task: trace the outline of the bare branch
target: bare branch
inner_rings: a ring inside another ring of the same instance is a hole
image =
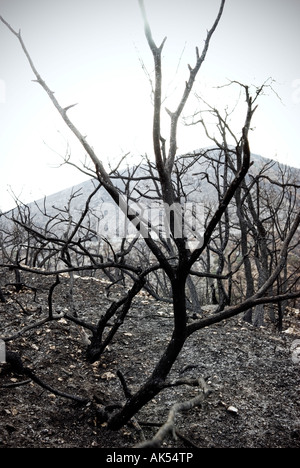
[[[282,245],[281,251],[279,256],[280,260],[277,266],[269,277],[255,294],[240,304],[226,308],[225,310],[212,316],[193,323],[193,324],[187,326],[187,335],[189,336],[195,331],[239,314],[259,304],[276,303],[286,300],[300,297],[300,291],[292,293],[281,294],[272,296],[263,296],[273,284],[283,268],[285,264],[288,251],[288,247],[300,223],[300,212],[299,212],[286,238]]]
[[[154,100],[153,130],[153,143],[157,166],[161,179],[164,180],[165,176],[163,160],[161,152],[161,147],[160,143],[161,135],[161,113],[162,91],[162,81],[161,58],[161,53],[165,42],[167,38],[165,37],[159,48],[157,47],[153,39],[151,29],[148,21],[145,7],[144,0],[139,0],[139,4],[143,19],[144,23],[145,35],[153,55],[155,68],[155,77]]]
[[[193,87],[196,76],[200,69],[206,57],[212,35],[213,35],[217,27],[222,16],[225,4],[225,0],[222,0],[217,17],[212,27],[208,32],[202,52],[200,57],[198,48],[196,48],[196,64],[193,69],[190,65],[189,68],[190,74],[189,79],[186,83],[185,89],[179,104],[175,112],[169,113],[171,120],[170,147],[166,167],[168,173],[171,173],[174,163],[175,156],[177,151],[177,128],[178,120],[184,108]]]
[[[24,366],[20,357],[17,353],[7,352],[6,357],[7,362],[11,365],[14,370],[29,377],[31,380],[41,387],[54,394],[61,397],[65,398],[70,399],[79,403],[85,404],[88,403],[89,399],[75,396],[55,389],[51,386],[37,377],[34,371],[29,368]]]
[[[68,117],[65,109],[61,107],[61,106],[48,86],[36,69],[24,43],[20,31],[18,34],[0,15],[0,20],[9,28],[18,39],[29,63],[32,70],[36,77],[36,81],[41,85],[48,95],[53,104],[63,119],[66,124],[82,145],[91,159],[95,166],[97,175],[100,181],[115,202],[131,222],[137,219],[137,215],[129,212],[127,203],[120,194],[117,188],[112,184],[111,180],[102,163],[95,153],[92,147],[88,143],[86,139]],[[152,252],[168,272],[170,276],[173,274],[172,269],[169,264],[163,253],[152,239],[148,229],[141,221],[135,224]],[[158,57],[164,44],[164,40],[163,42],[158,50],[159,52],[157,55]],[[149,38],[152,45],[151,36],[151,30]],[[143,9],[143,1],[140,2]],[[157,125],[160,127],[159,120]],[[158,139],[160,139],[160,133]]]
[[[48,95],[53,104],[67,125],[80,142],[87,152],[101,175],[101,179],[103,179],[103,183],[110,186],[111,184],[109,177],[105,170],[103,165],[95,153],[91,146],[87,143],[86,139],[79,131],[71,121],[68,116],[66,112],[70,107],[65,108],[61,107],[61,106],[55,97],[54,92],[50,89],[37,70],[25,45],[20,32],[18,34],[0,15],[0,20],[4,23],[17,38],[18,39],[26,57],[33,72],[36,77],[35,81],[41,85]]]
[[[170,411],[166,422],[159,430],[151,440],[143,442],[135,446],[137,448],[156,448],[160,447],[163,441],[168,434],[173,434],[175,438],[175,428],[176,416],[178,412],[189,410],[193,408],[202,404],[204,399],[208,397],[211,392],[211,390],[207,385],[203,378],[198,378],[198,384],[202,391],[197,396],[190,400],[178,403],[173,406]]]

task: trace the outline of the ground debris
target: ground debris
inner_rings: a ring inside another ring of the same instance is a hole
[[[204,377],[213,391],[201,406],[177,415],[176,428],[183,437],[165,441],[169,447],[188,447],[188,441],[198,447],[235,448],[300,448],[300,409],[299,404],[300,368],[293,355],[298,348],[292,345],[300,338],[299,315],[296,309],[289,314],[284,333],[278,334],[271,325],[256,329],[236,318],[200,331],[190,337],[173,368],[169,380]],[[22,357],[22,362],[33,370],[39,378],[58,390],[92,400],[96,394],[103,405],[124,401],[123,388],[117,375],[120,370],[131,392],[136,391],[144,379],[148,376],[171,335],[172,311],[168,304],[155,302],[151,297],[141,294],[134,301],[133,307],[114,339],[98,362],[90,365],[85,358],[86,348],[78,325],[63,318],[27,332],[6,345]],[[109,431],[105,422],[97,424],[97,412],[92,404],[80,405],[49,393],[16,372],[12,373],[0,365],[0,448],[100,447],[105,448],[132,447],[140,442],[140,433],[132,427],[115,432]],[[53,280],[41,277],[24,278],[37,292],[36,302],[26,296],[26,307],[33,312],[28,316],[15,304],[13,292],[6,303],[0,303],[0,336],[12,335],[24,326],[41,319],[47,308],[47,289]],[[185,385],[166,389],[136,415],[136,419],[141,425],[146,439],[151,439],[160,425],[165,421],[171,407],[178,402],[193,399],[198,388]],[[80,319],[96,323],[104,309],[109,303],[105,288],[107,284],[87,278],[75,277],[74,298]],[[62,312],[67,305],[68,278],[62,278],[53,298],[54,313]],[[118,289],[110,294],[122,294]],[[214,313],[208,308],[205,313]]]

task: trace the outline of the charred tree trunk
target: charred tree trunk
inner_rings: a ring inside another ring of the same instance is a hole
[[[94,328],[90,344],[87,349],[87,359],[92,363],[99,359],[101,355],[112,340],[121,325],[122,325],[127,314],[130,309],[132,302],[135,297],[141,290],[145,283],[144,278],[138,278],[125,297],[117,302],[113,302],[106,312],[99,321],[97,327]],[[108,326],[108,322],[111,318],[115,317],[115,322],[110,331],[104,339],[103,337],[104,329]]]
[[[241,205],[240,189],[238,189],[236,196],[237,208],[237,212],[239,223],[240,230],[241,234],[241,251],[243,258],[244,269],[246,284],[246,299],[250,297],[254,294],[254,284],[252,272],[251,262],[248,253],[248,228],[247,223],[245,219],[243,208]],[[252,323],[252,309],[250,309],[245,312],[244,316],[244,320],[249,323]]]
[[[186,307],[186,296],[185,292],[186,280],[186,276],[178,272],[175,279],[172,282],[174,319],[174,328],[172,336],[166,349],[156,366],[151,376],[135,395],[130,398],[120,412],[114,415],[110,420],[108,424],[109,429],[118,430],[132,418],[137,412],[160,392],[164,386],[165,380],[178,356],[186,340],[186,324],[187,320]]]
[[[6,300],[2,291],[0,287],[0,302],[5,303],[6,301]]]

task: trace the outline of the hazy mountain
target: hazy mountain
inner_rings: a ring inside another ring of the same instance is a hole
[[[50,222],[60,232],[66,232],[71,215],[73,223],[77,221],[85,210],[87,201],[91,194],[99,187],[89,204],[90,215],[88,220],[89,224],[97,232],[104,230],[103,235],[109,235],[109,226],[113,225],[114,232],[119,229],[112,222],[112,218],[118,219],[120,224],[119,214],[115,211],[117,207],[112,202],[111,198],[104,188],[99,186],[99,182],[92,179],[58,192],[29,204],[27,209],[34,221],[34,225],[42,228]],[[192,155],[185,155],[179,158],[176,166],[179,177],[174,174],[174,185],[179,185],[184,192],[188,201],[195,203],[217,203],[217,192],[214,186],[216,179],[216,167],[218,167],[219,175],[222,179],[224,170],[223,157],[219,151],[213,151],[209,152],[210,159],[197,156],[198,152]],[[114,179],[114,183],[122,190],[129,181],[129,177],[133,174],[130,184],[131,195],[137,202],[136,208],[140,213],[140,207],[138,203],[144,202],[145,206],[152,203],[150,197],[155,194],[155,182],[150,178],[148,168],[141,166],[135,172],[132,167],[119,172],[124,179]],[[266,164],[269,170],[265,173],[276,182],[281,171],[292,169],[267,159],[253,154],[250,172],[255,176]],[[300,170],[293,168],[291,172],[300,182]],[[152,176],[157,176],[153,167]],[[16,209],[11,212],[16,214]],[[120,223],[125,223],[123,218]]]
[[[84,209],[86,200],[93,191],[99,185],[97,180],[90,179],[85,182],[72,186],[48,196],[46,199],[41,199],[29,204],[29,207],[35,211],[38,205],[42,211],[46,207],[49,214],[59,209],[64,209],[68,204],[71,197],[73,197],[72,209],[80,211]],[[193,185],[197,190],[197,199],[202,199],[206,197],[210,197],[212,192],[207,181],[202,174],[206,171],[212,179],[214,176],[212,168],[205,161],[197,162],[184,174],[182,182],[190,185],[193,181]],[[91,203],[92,208],[104,202],[110,202],[111,198],[104,188],[101,188],[94,197]],[[265,164],[273,161],[254,154],[251,157],[253,163],[251,171],[255,173]],[[134,179],[146,176],[146,171],[140,168],[134,175]],[[151,182],[143,180],[139,183],[139,187],[148,190]],[[114,179],[114,183],[120,188],[124,188],[124,184],[119,180]],[[188,167],[193,156],[186,157],[185,165]],[[278,166],[276,162],[275,168],[271,169],[271,174],[277,173]],[[122,170],[121,175],[127,176],[127,170]],[[300,175],[300,169],[294,169],[298,171]]]

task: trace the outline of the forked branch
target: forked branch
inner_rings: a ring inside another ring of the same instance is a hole
[[[171,122],[170,145],[168,157],[167,162],[167,170],[169,173],[172,171],[176,154],[177,148],[177,128],[178,120],[185,106],[190,94],[194,84],[195,79],[206,57],[210,42],[211,39],[217,27],[222,16],[225,4],[225,0],[222,0],[221,3],[218,14],[212,27],[208,32],[201,55],[199,53],[198,47],[196,47],[196,65],[192,68],[189,64],[189,71],[190,73],[188,81],[186,83],[184,92],[177,108],[174,113],[169,111],[168,112],[171,118]]]
[[[184,91],[176,110],[172,112],[166,109],[171,119],[170,132],[170,143],[168,157],[165,163],[162,153],[161,146],[161,131],[160,124],[161,116],[162,76],[161,53],[166,40],[166,36],[158,48],[153,38],[144,3],[144,0],[139,0],[139,4],[144,22],[145,35],[149,46],[153,55],[155,70],[154,108],[153,125],[153,141],[157,167],[162,181],[171,174],[174,164],[175,157],[177,149],[177,128],[178,120],[185,106],[194,84],[195,79],[206,57],[210,42],[222,16],[226,0],[222,0],[218,14],[211,29],[208,32],[201,55],[196,46],[196,63],[194,67],[189,66],[189,78],[186,83]]]

